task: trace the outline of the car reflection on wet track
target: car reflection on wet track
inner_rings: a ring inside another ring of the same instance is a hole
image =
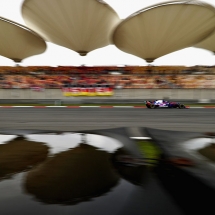
[[[88,137],[90,144],[83,142],[81,134],[74,134],[80,137],[72,139],[73,133],[64,133],[60,134],[50,134],[50,140],[47,134],[40,134],[18,136],[11,140],[7,141],[2,141],[0,146],[4,147],[13,155],[14,152],[13,145],[18,146],[16,156],[6,156],[8,161],[0,160],[1,167],[8,170],[12,165],[15,170],[5,171],[4,178],[0,183],[0,213],[3,214],[53,214],[79,214],[108,215],[129,214],[142,215],[142,211],[147,211],[147,214],[154,214],[158,211],[164,214],[167,208],[173,214],[182,214],[179,207],[171,202],[171,199],[159,185],[155,178],[147,171],[147,167],[143,166],[136,168],[114,164],[114,157],[115,153],[127,152],[120,143],[105,136],[102,144],[96,143],[93,147],[93,135]],[[57,148],[51,150],[51,141],[54,135],[63,146],[63,141],[68,141],[65,148],[57,146],[56,143],[52,146]],[[25,163],[24,157],[28,162],[37,157],[35,164],[31,162],[25,165],[17,170],[15,167]],[[29,147],[35,154],[29,153],[21,150],[22,143],[26,145],[26,151]],[[0,138],[5,140],[7,135],[0,135]],[[159,204],[155,209],[154,204]],[[42,135],[45,139],[42,141]],[[30,165],[30,168],[25,168]],[[77,143],[78,138],[80,142]]]

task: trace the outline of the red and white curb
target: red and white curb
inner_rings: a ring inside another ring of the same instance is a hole
[[[144,108],[144,109],[147,107],[141,106],[110,106],[106,105],[108,106],[0,106],[0,108]]]
[[[0,108],[139,108],[146,109],[146,107],[142,106],[110,106],[106,105],[108,106],[0,106]],[[199,108],[204,108],[208,109],[211,108],[215,108],[215,106],[209,106],[193,107],[187,107],[189,106],[185,107],[188,109]]]

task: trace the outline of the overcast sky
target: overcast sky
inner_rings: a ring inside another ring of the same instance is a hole
[[[53,66],[63,65],[68,66],[76,66],[85,64],[86,66],[101,65],[137,65],[144,66],[148,65],[145,60],[135,56],[125,53],[121,51],[113,45],[110,45],[100,49],[91,52],[85,57],[81,57],[75,52],[66,48],[51,43],[47,43],[48,47],[46,51],[42,54],[34,56],[27,58],[23,61],[21,65],[24,66],[38,65]],[[206,50],[195,48],[185,48],[187,49],[180,50],[162,57],[161,57],[154,61],[153,65],[157,66],[162,65],[183,65],[187,66],[202,65],[215,65],[215,56],[210,52]],[[104,0],[111,6],[112,6],[122,19],[137,11],[145,7],[161,2],[161,0]],[[23,0],[0,0],[0,16],[4,17],[25,25],[21,15],[21,7]],[[14,66],[14,62],[11,60],[0,56],[0,66]],[[211,4],[211,5],[215,6],[215,0],[205,0],[203,1]]]

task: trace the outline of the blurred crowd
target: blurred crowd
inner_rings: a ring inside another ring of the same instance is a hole
[[[95,67],[42,67],[0,67],[0,88],[11,89],[28,89],[38,87],[44,89],[61,89],[65,87],[83,85],[98,85],[107,84],[116,89],[148,89],[159,88],[163,89],[180,88],[188,89],[189,88],[215,88],[215,73],[213,67],[199,67],[195,68],[175,67],[120,67]]]

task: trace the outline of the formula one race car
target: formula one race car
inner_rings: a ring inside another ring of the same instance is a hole
[[[173,102],[162,100],[155,100],[153,101],[146,101],[145,103],[147,108],[153,109],[156,108],[174,108],[185,109],[186,107],[185,105],[177,102]]]

